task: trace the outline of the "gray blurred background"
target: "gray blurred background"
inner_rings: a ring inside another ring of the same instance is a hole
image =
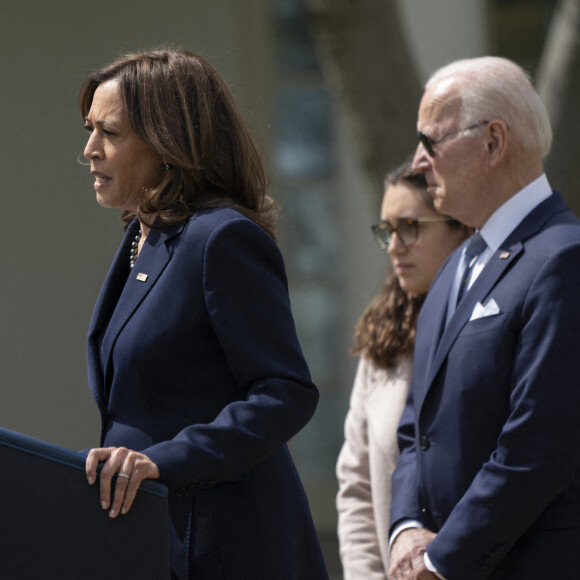
[[[432,70],[453,59],[495,53],[518,61],[534,75],[549,105],[556,131],[556,146],[548,165],[550,179],[576,209],[579,198],[575,185],[576,137],[578,130],[578,2],[502,0],[177,0],[128,2],[117,0],[82,3],[77,0],[2,0],[0,22],[0,163],[2,226],[0,230],[0,426],[76,450],[99,444],[100,416],[88,392],[85,363],[85,337],[94,302],[122,235],[118,212],[97,206],[89,172],[77,162],[87,138],[76,100],[86,74],[126,52],[169,43],[205,55],[226,78],[261,147],[271,180],[271,195],[281,203],[280,240],[290,279],[291,297],[300,338],[322,398],[315,418],[290,444],[306,489],[333,578],[341,578],[336,539],[334,464],[342,441],[342,429],[356,362],[348,353],[353,325],[387,273],[387,260],[372,240],[369,226],[378,220],[382,175],[414,150],[415,116],[423,83]]]

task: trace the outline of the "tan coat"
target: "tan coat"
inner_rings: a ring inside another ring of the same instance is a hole
[[[412,357],[402,359],[397,368],[386,370],[377,368],[371,361],[361,357],[355,379],[345,424],[345,441],[339,456],[336,469],[339,485],[337,501],[340,552],[344,573],[344,580],[386,580],[388,567],[388,534],[391,494],[391,477],[399,455],[397,441],[397,428],[408,395],[412,366]]]

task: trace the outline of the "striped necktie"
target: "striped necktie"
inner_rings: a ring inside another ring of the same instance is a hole
[[[448,324],[450,319],[463,295],[467,289],[471,270],[478,256],[483,252],[486,247],[486,243],[478,231],[468,241],[464,247],[462,253],[451,289],[448,303],[446,324]]]

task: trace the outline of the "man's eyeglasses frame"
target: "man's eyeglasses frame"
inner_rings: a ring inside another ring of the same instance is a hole
[[[417,132],[417,137],[419,141],[423,146],[428,155],[433,158],[435,154],[433,147],[441,142],[447,138],[454,135],[472,130],[483,126],[489,123],[489,121],[483,121],[472,125],[466,128],[450,132],[444,135],[436,140],[422,132]]]

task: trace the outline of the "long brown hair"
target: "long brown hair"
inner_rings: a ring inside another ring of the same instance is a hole
[[[144,214],[157,215],[157,226],[162,226],[183,221],[200,209],[211,207],[233,207],[260,225],[274,238],[275,209],[272,200],[266,196],[267,181],[259,152],[226,84],[214,68],[202,56],[172,48],[125,55],[90,75],[83,85],[80,95],[80,107],[83,117],[87,117],[97,87],[104,82],[114,80],[118,82],[132,129],[144,142],[158,153],[169,167],[157,187],[139,193],[139,210]],[[129,212],[124,212],[123,219],[125,226],[135,217]]]
[[[425,295],[410,296],[401,288],[397,277],[392,273],[385,282],[380,292],[366,309],[356,325],[354,339],[354,346],[351,350],[351,354],[362,354],[381,368],[392,368],[402,356],[412,353],[414,347],[416,323],[420,309],[425,299]]]
[[[425,295],[409,295],[401,288],[397,276],[391,273],[386,280],[380,292],[364,311],[355,328],[354,343],[351,354],[362,354],[380,368],[393,368],[402,356],[413,353],[416,325],[420,309],[425,299]],[[427,185],[424,174],[413,172],[410,163],[406,163],[387,175],[385,179],[385,191],[390,185],[404,184],[420,193],[426,206],[433,209],[433,200],[426,191]],[[453,228],[463,227],[461,223],[455,220],[449,220],[446,224]]]

